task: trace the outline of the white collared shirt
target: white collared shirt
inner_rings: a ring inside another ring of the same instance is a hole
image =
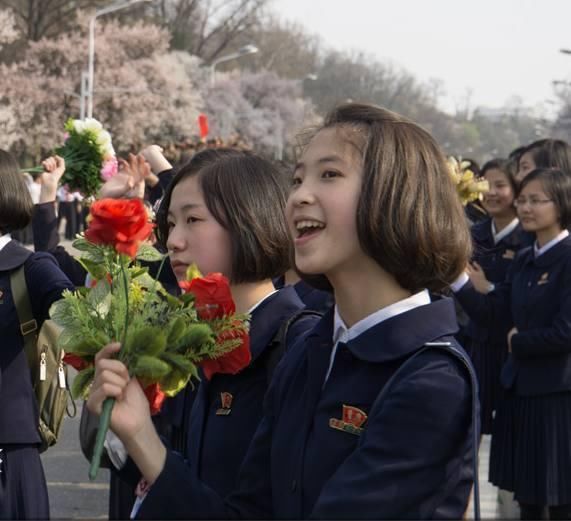
[[[367,330],[388,319],[418,307],[429,304],[431,302],[428,290],[424,290],[407,298],[379,310],[361,320],[349,328],[345,324],[339,313],[337,305],[335,306],[334,313],[333,341],[334,345],[330,358],[329,367],[325,378],[324,385],[328,379],[332,369],[339,342],[345,343],[357,337]]]
[[[248,310],[248,314],[252,314],[256,308],[257,308],[266,300],[280,290],[276,289],[266,295],[255,304]]]
[[[519,223],[519,219],[516,217],[504,228],[500,232],[496,232],[496,226],[492,218],[491,225],[491,231],[493,236],[494,244],[498,244],[501,240],[507,236],[515,230]]]
[[[12,239],[10,234],[5,234],[0,236],[0,252]]]
[[[566,228],[565,230],[563,230],[553,239],[540,248],[538,248],[537,240],[534,244],[534,254],[535,258],[536,258],[545,253],[550,249],[567,237],[569,236],[569,232]]]

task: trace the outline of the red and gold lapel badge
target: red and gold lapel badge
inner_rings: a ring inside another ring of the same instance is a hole
[[[221,404],[221,408],[217,409],[216,415],[225,416],[231,414],[231,408],[233,400],[233,394],[226,392],[221,392],[220,395]]]
[[[362,426],[366,421],[368,417],[366,413],[359,408],[343,404],[343,408],[342,419],[330,418],[329,425],[332,428],[355,435],[360,436],[364,430]]]

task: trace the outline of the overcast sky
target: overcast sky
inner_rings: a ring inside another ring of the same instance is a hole
[[[554,98],[552,80],[571,79],[571,56],[558,53],[559,48],[571,48],[571,0],[273,0],[273,8],[284,18],[302,23],[311,33],[320,35],[325,45],[342,50],[363,50],[379,59],[407,69],[423,82],[435,77],[444,81],[445,94],[440,101],[441,107],[450,111],[465,104],[467,90],[472,88],[471,107],[479,106],[500,107],[514,96],[521,96],[525,105],[534,106]]]

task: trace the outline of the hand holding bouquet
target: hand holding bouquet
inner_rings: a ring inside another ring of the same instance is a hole
[[[67,185],[70,191],[79,191],[86,197],[94,196],[104,182],[109,180],[117,173],[118,164],[112,144],[109,132],[104,129],[99,121],[93,118],[87,118],[83,120],[77,120],[69,119],[65,125],[65,140],[62,146],[55,149],[54,154],[64,158],[66,167],[62,182]],[[22,171],[43,173],[43,167],[33,167]]]
[[[172,296],[134,260],[165,262],[165,257],[145,242],[153,230],[141,200],[103,199],[91,205],[89,226],[84,237],[74,241],[74,247],[83,253],[79,260],[89,273],[91,281],[88,288],[65,292],[62,299],[54,304],[51,310],[51,318],[63,328],[59,341],[66,353],[64,360],[80,370],[72,385],[73,397],[86,395],[95,373],[94,357],[102,347],[117,340],[122,344],[117,358],[127,366],[130,376],[138,378],[146,392],[154,412],[159,408],[165,395],[172,396],[185,387],[193,377],[198,379],[198,367],[202,365],[207,376],[215,372],[236,372],[248,365],[250,361],[246,317],[236,315],[227,280],[218,274],[192,280],[188,284],[188,292],[179,297]],[[96,475],[114,400],[107,398],[103,408],[90,473],[92,480]],[[217,289],[212,293],[192,289],[205,287]]]

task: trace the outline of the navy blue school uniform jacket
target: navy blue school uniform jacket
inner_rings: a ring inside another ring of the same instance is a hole
[[[502,383],[507,387],[513,387],[517,394],[523,396],[535,396],[571,390],[571,237],[567,237],[536,259],[532,247],[526,248],[518,254],[508,275],[506,282],[497,286],[496,290],[486,295],[479,294],[469,282],[455,295],[473,320],[485,326],[492,327],[496,324],[511,324],[519,330],[512,338],[512,355],[508,359],[502,373]]]
[[[10,273],[21,266],[25,265],[25,277],[33,313],[39,325],[47,318],[51,304],[60,298],[64,289],[74,289],[71,283],[59,268],[54,258],[47,253],[33,253],[12,239],[0,252],[0,450],[0,519],[45,519],[49,517],[49,509],[45,479],[37,447],[40,442],[38,431],[38,409],[30,378],[30,372],[26,357],[16,308],[13,301],[10,284]]]
[[[403,362],[427,342],[450,341],[457,328],[453,303],[450,299],[442,299],[398,315],[378,324],[347,343],[340,343],[329,378],[324,385],[332,351],[333,311],[328,312],[312,330],[292,346],[280,364],[266,397],[263,417],[241,469],[238,486],[225,499],[203,483],[181,458],[169,452],[163,471],[152,486],[139,511],[139,518],[276,518],[289,519],[314,518],[411,518],[460,519],[465,511],[473,481],[471,408],[472,392],[468,372],[462,363],[435,349],[424,352],[411,361],[410,368],[395,381],[383,402],[371,412],[371,407],[383,387]],[[198,462],[188,461],[191,468]]]
[[[500,393],[500,372],[507,356],[507,334],[511,326],[509,322],[502,324],[496,324],[492,327],[488,324],[482,326],[470,321],[465,329],[466,341],[465,347],[470,355],[478,375],[481,405],[482,423],[482,433],[491,433],[492,418]],[[513,262],[518,251],[532,244],[534,239],[534,235],[524,231],[519,224],[507,235],[495,244],[492,229],[492,219],[488,219],[473,225],[471,231],[474,248],[473,260],[480,264],[483,269],[487,279],[492,283],[499,284],[505,281],[509,269]]]
[[[250,326],[250,345],[252,360],[250,366],[236,375],[217,374],[209,381],[204,378],[200,384],[194,402],[187,431],[187,458],[194,463],[191,468],[197,477],[223,497],[236,488],[238,472],[263,413],[263,399],[278,361],[272,354],[276,348],[275,337],[282,324],[305,307],[293,287],[286,287],[271,295],[252,312]],[[303,316],[292,323],[287,336],[290,342],[312,328],[318,320],[318,316]]]

